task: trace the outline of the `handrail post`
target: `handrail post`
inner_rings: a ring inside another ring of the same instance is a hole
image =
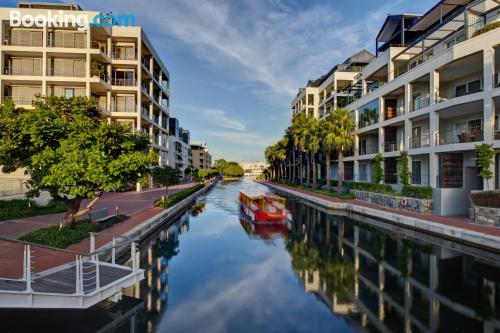
[[[27,275],[27,245],[24,246],[23,264],[23,273],[22,280],[25,281],[26,281]]]
[[[80,276],[79,281],[80,281],[79,288],[79,294],[83,295],[84,291],[83,286],[83,261],[81,255],[79,255],[79,272]]]
[[[91,253],[95,252],[95,234],[92,232],[90,232],[90,253],[93,254]],[[91,256],[94,257],[94,255]]]
[[[131,245],[131,262],[132,270],[135,271],[136,271],[136,246],[135,242],[132,242]]]
[[[116,250],[115,245],[116,247],[116,240],[114,236],[113,235],[112,242],[112,264],[115,264]]]
[[[95,259],[96,278],[96,291],[100,289],[100,282],[99,265],[99,259],[97,255]]]
[[[80,267],[78,257],[78,255],[75,255],[75,294],[79,294],[80,288],[80,273],[79,271]]]
[[[28,293],[32,292],[31,281],[31,256],[30,245],[26,245],[26,292],[28,292]]]

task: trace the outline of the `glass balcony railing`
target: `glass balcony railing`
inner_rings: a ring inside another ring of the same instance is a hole
[[[121,60],[137,60],[137,53],[134,47],[116,47],[116,45],[113,49],[112,54],[112,59]]]
[[[416,149],[430,146],[430,136],[428,132],[417,136],[411,136],[410,139],[409,146],[410,144],[410,149]]]
[[[427,93],[427,95],[417,97],[413,99],[412,106],[412,111],[416,111],[423,108],[428,107],[430,104],[430,97]]]
[[[383,146],[384,148],[384,152],[391,152],[400,151],[402,147],[401,146],[399,143],[395,142],[384,142]]]
[[[42,36],[42,32],[28,32],[26,33],[22,33],[17,35],[13,35],[5,37],[3,41],[3,45],[17,46],[21,46],[42,47],[43,45]]]
[[[136,79],[134,78],[118,78],[114,77],[111,81],[112,85],[119,86],[135,86],[136,84]]]
[[[9,75],[30,76],[41,76],[42,72],[41,68],[34,68],[30,66],[28,67],[23,67],[19,66],[21,67],[4,67],[4,75]]]
[[[363,155],[376,154],[378,151],[378,144],[373,144],[369,145],[361,145],[359,148],[359,155]]]
[[[136,112],[136,105],[131,104],[127,104],[123,102],[116,101],[112,101],[111,106],[111,111],[114,112]]]
[[[483,129],[471,129],[473,130],[455,131],[457,130],[445,131],[439,131],[436,135],[436,141],[439,145],[454,144],[472,142],[476,142],[483,141]]]
[[[4,99],[12,101],[15,105],[32,105],[33,100],[35,100],[35,97],[33,96],[4,96]]]

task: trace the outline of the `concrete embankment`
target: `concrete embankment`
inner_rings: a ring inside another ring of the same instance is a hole
[[[468,223],[462,218],[456,217],[449,217],[430,215],[421,215],[382,207],[357,200],[342,200],[329,197],[325,195],[298,189],[288,186],[276,184],[268,182],[258,182],[264,185],[272,188],[279,192],[294,196],[332,211],[339,210],[350,212],[379,219],[386,222],[447,238],[456,241],[468,243],[477,246],[485,247],[493,250],[500,251],[500,228],[490,227]]]

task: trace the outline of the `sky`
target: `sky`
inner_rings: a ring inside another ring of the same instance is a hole
[[[375,37],[388,14],[411,13],[425,13],[437,0],[215,0],[72,0],[87,10],[97,10],[106,13],[135,15],[137,25],[143,26],[150,40],[170,72],[171,82],[171,116],[179,119],[180,125],[191,131],[191,141],[206,141],[214,159],[223,158],[240,162],[260,161],[264,159],[263,152],[266,146],[276,142],[290,122],[291,113],[290,105],[299,88],[305,86],[308,80],[321,76],[338,63],[342,63],[350,54],[364,48],[374,53]],[[16,1],[0,0],[2,6],[15,6]]]

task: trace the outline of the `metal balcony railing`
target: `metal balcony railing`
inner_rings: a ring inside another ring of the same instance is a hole
[[[399,143],[395,142],[384,142],[383,147],[384,148],[384,152],[392,152],[399,151],[401,150],[401,146]]]
[[[439,145],[454,144],[472,142],[476,142],[483,141],[483,129],[473,129],[475,130],[457,131],[453,130],[449,131],[439,131],[436,135],[436,141]]]
[[[117,86],[135,86],[136,84],[136,79],[134,78],[118,78],[115,77],[111,79],[111,84]]]
[[[30,76],[41,76],[42,72],[41,68],[37,69],[36,69],[32,67],[29,68],[25,67],[4,67],[4,75],[9,75]]]
[[[417,136],[411,136],[410,139],[409,143],[410,149],[416,149],[430,146],[430,135],[428,132]]]

